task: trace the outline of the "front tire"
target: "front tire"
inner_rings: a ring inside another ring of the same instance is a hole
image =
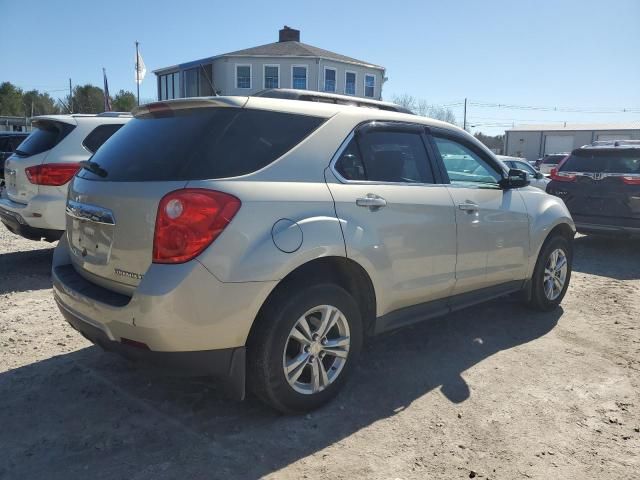
[[[562,301],[569,285],[572,271],[572,263],[573,253],[571,241],[560,235],[555,235],[545,241],[539,255],[531,281],[531,297],[528,303],[530,307],[542,311],[550,311],[557,307]]]
[[[354,366],[361,350],[363,333],[361,316],[357,303],[349,293],[337,285],[329,284],[320,284],[304,288],[282,288],[269,300],[259,315],[248,342],[248,387],[260,398],[275,409],[285,413],[300,413],[316,409],[330,400],[338,393]]]

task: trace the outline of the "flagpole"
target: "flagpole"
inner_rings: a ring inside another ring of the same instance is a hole
[[[139,45],[138,41],[135,42],[136,50],[136,74],[137,94],[137,105],[139,106],[140,98],[139,89],[140,91],[139,84],[140,86],[139,73],[139,58],[138,45]]]

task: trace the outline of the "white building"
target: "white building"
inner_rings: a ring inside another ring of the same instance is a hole
[[[569,152],[578,147],[600,140],[619,140],[640,139],[640,122],[632,122],[624,124],[589,124],[567,123],[560,125],[525,125],[506,130],[505,135],[505,155],[522,157],[528,160],[535,160],[547,154]]]
[[[385,67],[349,57],[300,42],[300,31],[286,26],[279,31],[278,42],[209,57],[155,70],[158,84],[158,100],[211,95],[250,95],[267,88],[293,88],[335,93],[381,100],[382,85],[385,79]]]

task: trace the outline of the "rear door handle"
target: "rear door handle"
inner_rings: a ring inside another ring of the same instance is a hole
[[[479,209],[479,205],[474,203],[466,202],[468,203],[462,203],[458,205],[459,209],[465,211],[470,212],[468,213],[477,212]]]
[[[363,207],[368,207],[372,209],[378,209],[386,206],[387,204],[386,200],[383,198],[374,194],[367,194],[367,197],[361,197],[356,199],[356,205]]]

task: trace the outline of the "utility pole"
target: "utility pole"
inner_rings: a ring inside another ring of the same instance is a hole
[[[467,126],[467,99],[465,96],[464,102],[464,106],[463,123],[463,129],[466,130]]]
[[[72,83],[71,78],[69,78],[69,102],[68,106],[69,110],[69,113],[73,113],[73,102]]]
[[[136,50],[136,74],[137,94],[137,104],[139,107],[140,96],[139,92],[140,88],[139,89],[140,84],[139,75],[139,53],[138,48],[139,42],[137,41],[135,42]]]

